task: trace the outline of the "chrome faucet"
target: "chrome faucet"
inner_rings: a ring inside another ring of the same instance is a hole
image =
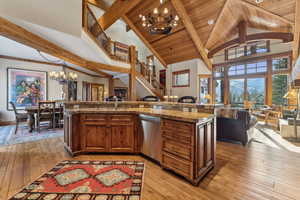
[[[117,96],[113,96],[114,102],[114,110],[116,110],[118,106],[118,100]]]

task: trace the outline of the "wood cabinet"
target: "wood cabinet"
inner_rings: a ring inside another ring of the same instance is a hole
[[[194,184],[198,184],[200,180],[208,171],[214,167],[215,163],[215,153],[216,137],[214,127],[214,118],[197,123],[189,123],[172,120],[162,120],[161,127],[162,134],[163,138],[162,144],[162,166],[167,169],[171,170],[184,177]]]
[[[110,151],[113,152],[133,152],[134,150],[135,143],[134,132],[135,134],[134,127],[134,117],[130,115],[117,115],[119,116],[114,115],[116,116],[111,116],[111,120],[110,135],[111,135],[110,140]]]
[[[135,145],[136,142],[135,137],[136,132],[135,129],[135,119],[134,115],[120,115],[98,114],[77,114],[79,115],[65,116],[65,143],[68,149],[73,155],[75,154],[87,152],[136,152]],[[70,138],[75,138],[76,136],[77,140],[73,142]],[[73,124],[75,127],[71,128]],[[76,148],[72,147],[76,145]]]
[[[157,151],[161,156],[161,164],[163,168],[170,170],[184,177],[192,183],[196,184],[214,167],[216,162],[215,151],[216,145],[215,122],[215,118],[211,117],[199,122],[186,122],[161,118],[160,123],[160,131],[162,139],[161,146],[148,148],[158,148]],[[82,113],[69,115],[65,113],[65,134],[64,138],[67,149],[73,154],[92,152],[102,152],[141,153],[141,147],[139,141],[143,136],[142,130],[138,133],[139,115],[133,114],[86,114]]]

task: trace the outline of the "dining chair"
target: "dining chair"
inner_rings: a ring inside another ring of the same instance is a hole
[[[15,129],[15,133],[16,135],[18,130],[19,124],[19,123],[23,122],[27,122],[28,117],[27,113],[19,113],[16,108],[15,104],[13,102],[9,102],[13,109],[15,116],[15,122],[16,124]]]
[[[63,128],[64,122],[64,109],[63,104],[59,103],[60,104],[56,104],[55,115],[55,128]]]
[[[42,101],[38,103],[38,109],[36,123],[37,121],[37,131],[40,132],[41,126],[41,122],[48,122],[48,128],[50,128],[54,129],[55,127],[55,102],[53,101]]]

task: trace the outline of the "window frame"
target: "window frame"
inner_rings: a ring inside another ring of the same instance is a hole
[[[270,40],[266,40],[264,41],[256,41],[248,42],[245,46],[241,46],[241,47],[238,45],[225,49],[225,61],[231,61],[239,59],[246,57],[250,57],[256,55],[268,53],[270,52]],[[266,52],[257,52],[257,47],[259,43],[263,43],[261,42],[265,42],[266,48]],[[237,57],[238,53],[238,50],[243,48],[244,50],[244,54],[241,56]],[[234,50],[235,54],[234,58],[230,58],[229,52]],[[250,54],[248,54],[248,47],[250,50]]]
[[[190,69],[185,69],[187,70],[183,70],[172,72],[172,86],[173,88],[180,87],[190,87]],[[175,79],[177,75],[181,75],[183,74],[188,74],[188,84],[184,85],[175,85],[175,81],[176,83]]]

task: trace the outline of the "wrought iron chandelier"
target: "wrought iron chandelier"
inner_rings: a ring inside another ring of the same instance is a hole
[[[160,0],[160,4],[161,4],[160,8],[154,8],[153,12],[149,13],[148,15],[144,15],[140,14],[139,16],[142,21],[142,26],[151,34],[169,34],[172,30],[173,28],[177,26],[179,22],[179,18],[178,15],[172,13],[168,8],[163,6],[165,2],[165,0]]]
[[[72,72],[68,72],[68,73],[64,70],[62,71],[53,71],[49,73],[49,77],[50,79],[58,81],[59,83],[63,85],[63,84],[67,84],[68,83],[77,81],[78,75],[76,73]]]

